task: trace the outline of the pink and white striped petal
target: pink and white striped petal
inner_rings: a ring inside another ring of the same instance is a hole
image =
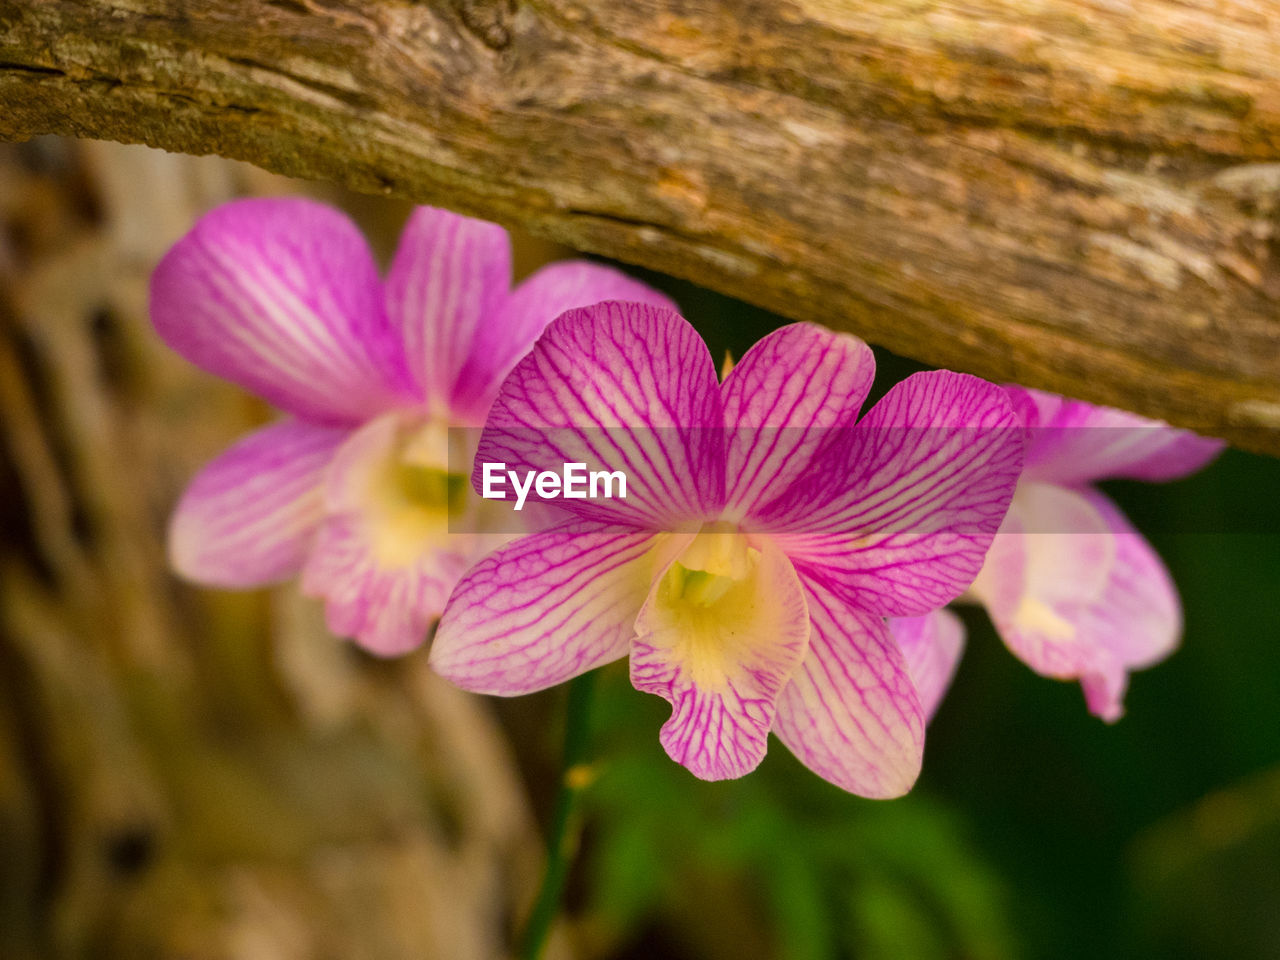
[[[749,516],[753,510],[775,498],[808,469],[818,447],[832,440],[832,431],[853,427],[874,378],[875,364],[871,349],[859,339],[800,322],[778,329],[752,346],[722,383],[726,428],[727,518],[734,520]]]
[[[1090,404],[1013,385],[1005,387],[1029,430],[1025,471],[1025,478],[1071,486],[1111,477],[1122,477],[1153,482],[1173,480],[1203,468],[1225,448],[1224,442],[1117,409]]]
[[[557,505],[581,517],[668,531],[695,529],[703,517],[718,512],[724,501],[723,420],[718,383],[710,355],[700,336],[681,316],[663,308],[640,303],[611,301],[567,312],[551,323],[529,354],[518,363],[501,387],[481,435],[472,482],[480,492],[484,463],[505,463],[507,470],[561,472],[565,463],[585,463],[587,471],[622,471],[626,478],[626,499],[557,500]]]
[[[426,398],[433,413],[468,413],[479,425],[493,393],[476,394],[476,378],[463,373],[481,351],[492,349],[492,340],[503,341],[509,333],[496,327],[511,284],[511,248],[508,233],[498,225],[429,206],[415,209],[404,229],[386,281],[387,308],[392,321],[402,336],[409,367]],[[519,347],[527,347],[533,340],[524,329],[509,331]]]
[[[348,431],[285,421],[249,434],[203,468],[186,489],[171,520],[168,541],[171,565],[185,578],[209,585],[235,588],[254,587],[287,579],[299,572],[323,513],[322,476]]]
[[[672,715],[662,728],[660,740],[670,757],[704,780],[737,778],[753,770],[764,757],[779,695],[806,653],[809,623],[800,583],[788,559],[766,538],[748,547],[740,534],[710,533],[698,536],[739,540],[745,571],[738,577],[721,576],[701,570],[687,571],[680,562],[689,556],[685,552],[658,578],[636,622],[636,637],[631,646],[630,673],[635,689],[663,696],[672,706]]]
[[[454,591],[438,627],[431,651],[431,663],[436,672],[468,691],[508,696],[524,694],[550,687],[626,655],[635,627],[635,620],[653,581],[660,539],[647,532],[575,519],[514,541],[481,559],[464,575]]]
[[[153,325],[167,344],[198,367],[237,383],[281,409],[316,424],[349,425],[414,399],[399,337],[387,320],[376,264],[360,232],[346,216],[327,206],[300,198],[238,200],[209,212],[168,252],[151,277],[150,309]]]
[[[422,644],[470,559],[468,552],[428,548],[396,563],[387,563],[380,557],[377,542],[380,532],[372,528],[367,518],[358,514],[332,515],[323,522],[303,571],[302,593],[324,601],[327,626],[334,635],[349,638],[373,654],[388,657],[406,654]]]
[[[888,619],[890,635],[903,654],[927,722],[932,719],[954,677],[965,643],[965,627],[959,617],[944,607],[922,617]]]
[[[920,616],[956,598],[973,580],[1016,486],[1022,460],[1022,433],[1002,389],[977,378],[943,371],[915,374],[895,386],[852,430],[842,431],[843,442],[823,451],[809,472],[757,515],[800,569],[821,577],[850,603],[885,616]]]
[[[1013,652],[1036,671],[1050,677],[1081,680],[1090,711],[1110,722],[1121,717],[1128,671],[1155,663],[1175,650],[1181,634],[1181,613],[1176,591],[1161,561],[1144,539],[1105,496],[1093,490],[1078,491],[1025,481],[971,591],[987,608],[1000,635]]]
[[[923,757],[925,714],[904,656],[890,636],[885,618],[845,604],[827,585],[802,573],[810,623],[809,651],[779,699],[773,731],[801,762],[825,779],[847,791],[869,798],[894,798],[909,792],[920,772]]]
[[[519,359],[526,354],[550,321],[570,309],[586,307],[607,300],[645,302],[677,313],[676,305],[661,293],[613,268],[581,260],[548,264],[520,283],[504,301],[495,316],[486,318],[476,331],[467,359],[453,387],[452,406],[455,417],[466,423],[482,424],[491,402],[505,376]]]

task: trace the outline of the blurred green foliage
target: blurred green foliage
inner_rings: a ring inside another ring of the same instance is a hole
[[[604,671],[595,718],[599,778],[586,795],[587,825],[577,898],[625,956],[880,960],[950,958],[1280,958],[1280,477],[1280,461],[1230,451],[1202,474],[1173,484],[1110,483],[1105,486],[1165,558],[1183,596],[1186,626],[1183,649],[1165,663],[1133,676],[1125,718],[1111,727],[1088,715],[1077,686],[1040,678],[1007,653],[980,610],[964,609],[970,640],[955,683],[930,729],[923,777],[909,798],[886,803],[850,797],[806,771],[775,740],[758,773],[731,783],[703,784],[666,758],[656,739],[667,706],[630,689],[623,664]],[[737,356],[784,320],[657,274],[644,277],[669,291],[706,338],[717,362],[727,349]],[[880,351],[875,397],[919,366]]]
[[[597,705],[599,777],[587,796],[593,825],[588,837],[591,906],[617,931],[633,930],[656,917],[702,947],[735,947],[727,956],[810,960],[837,957],[931,960],[957,956],[988,960],[1017,956],[1007,918],[1008,890],[972,842],[963,820],[936,800],[922,796],[905,803],[876,803],[851,797],[817,779],[777,746],[759,774],[725,783],[701,783],[666,757],[655,736],[668,711],[664,703],[631,691],[624,668],[606,668]]]

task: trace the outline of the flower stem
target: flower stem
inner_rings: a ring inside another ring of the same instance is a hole
[[[594,671],[573,678],[569,687],[560,782],[547,841],[548,858],[541,886],[522,938],[520,960],[540,960],[554,920],[559,910],[565,884],[577,844],[577,831],[570,829],[581,793],[591,780],[584,758],[588,741],[588,717],[594,682]]]

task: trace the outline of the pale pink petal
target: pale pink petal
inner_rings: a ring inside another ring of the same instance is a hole
[[[465,364],[454,385],[452,408],[456,416],[468,422],[481,423],[503,379],[514,365],[531,347],[548,323],[566,311],[608,300],[644,302],[676,312],[677,306],[661,293],[613,268],[581,260],[573,260],[546,265],[518,285],[493,317],[487,317],[477,330]]]
[[[657,581],[637,619],[630,660],[631,681],[638,690],[663,696],[672,706],[672,715],[662,728],[660,740],[670,757],[704,780],[733,779],[753,770],[764,756],[780,692],[805,654],[809,627],[804,598],[794,570],[784,555],[766,539],[757,544],[758,559],[750,573],[730,585],[711,602],[694,602],[681,595],[683,579],[680,568],[670,569]],[[728,534],[707,534],[713,537],[736,536]]]
[[[1174,584],[1163,562],[1144,536],[1138,532],[1110,499],[1098,491],[1085,489],[1082,494],[1102,516],[1117,540],[1116,561],[1110,572],[1102,603],[1091,611],[1091,631],[1098,634],[1129,670],[1146,668],[1166,658],[1177,648],[1182,630],[1181,604]]]
[[[820,776],[847,791],[871,798],[892,798],[908,793],[920,773],[923,753],[925,718],[908,666],[882,617],[847,605],[822,582],[801,574],[806,594],[810,623],[809,651],[779,699],[774,731],[799,760]]]
[[[422,645],[432,624],[443,610],[450,591],[466,567],[469,558],[465,552],[430,549],[422,551],[412,562],[384,563],[376,550],[376,533],[360,515],[338,515],[327,518],[321,526],[303,571],[302,590],[305,595],[324,600],[327,626],[334,635],[350,638],[369,652],[386,657],[401,655]]]
[[[1045,484],[1023,482],[972,592],[987,608],[1002,638],[1017,656],[1042,675],[1082,681],[1090,711],[1110,722],[1121,717],[1128,671],[1151,665],[1175,650],[1181,634],[1181,610],[1173,584],[1157,555],[1114,505],[1101,494],[1091,490],[1076,491]]]
[[[725,408],[728,511],[734,517],[743,517],[782,493],[792,481],[806,472],[817,448],[831,439],[831,430],[852,427],[874,379],[875,363],[870,348],[859,339],[800,322],[778,329],[752,346],[721,384]]]
[[[237,200],[209,212],[166,255],[151,277],[151,316],[157,332],[172,348],[201,368],[237,383],[280,408],[314,423],[352,424],[391,407],[411,401],[413,395],[398,335],[387,321],[376,265],[360,232],[345,215],[322,204],[299,198]]]
[[[1070,486],[1110,477],[1122,477],[1155,482],[1171,480],[1199,470],[1216,457],[1225,447],[1224,442],[1114,408],[1098,406],[1013,385],[1005,387],[1028,428],[1025,477]]]
[[[467,572],[454,591],[438,627],[431,651],[431,663],[436,672],[468,691],[502,695],[520,695],[549,687],[626,655],[637,616],[655,575],[655,538],[649,533],[576,520],[515,540],[479,561]]]
[[[888,623],[891,636],[902,652],[917,692],[926,721],[933,717],[955,674],[965,644],[965,628],[960,618],[944,607],[922,617],[904,618],[889,618]]]
[[[1022,433],[1002,389],[977,378],[943,371],[915,374],[894,387],[852,430],[842,431],[846,442],[824,449],[810,471],[752,520],[772,530],[798,569],[820,575],[850,603],[886,616],[920,616],[956,598],[973,580],[1013,493],[1021,465]]]
[[[1087,673],[1080,677],[1081,688],[1084,695],[1088,712],[1108,723],[1115,723],[1124,716],[1124,699],[1128,686],[1128,670],[1113,661],[1105,667],[1099,667],[1095,672]]]
[[[252,587],[286,579],[298,573],[322,515],[322,476],[346,434],[344,430],[285,421],[246,436],[201,470],[185,491],[172,518],[168,539],[171,564],[181,575],[197,582],[224,587]]]
[[[493,329],[508,295],[511,279],[511,248],[507,232],[499,225],[430,207],[418,207],[411,216],[403,232],[386,281],[387,310],[401,333],[410,369],[433,409],[450,410],[456,402],[460,408],[478,407],[481,418],[493,394],[479,397],[472,395],[478,384],[462,375],[483,337],[503,338],[504,334]],[[523,348],[533,341],[524,330],[512,330]]]
[[[579,516],[661,530],[687,529],[723,504],[723,415],[714,367],[705,344],[685,319],[664,308],[629,302],[606,302],[560,315],[505,380],[484,427],[476,459],[473,487],[482,492],[484,463],[500,463],[524,476],[529,470],[561,473],[566,463],[585,463],[587,472],[621,471],[626,477],[626,499],[556,500],[557,505]]]

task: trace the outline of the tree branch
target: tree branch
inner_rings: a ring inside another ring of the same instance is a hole
[[[962,5],[935,0],[567,0],[415,2],[411,0],[0,0],[0,138],[52,133],[129,141],[250,160],[272,170],[444,205],[543,233],[577,247],[680,275],[789,315],[852,330],[895,351],[930,362],[1113,404],[1225,436],[1242,447],[1280,454],[1280,241],[1280,0],[978,1]]]

